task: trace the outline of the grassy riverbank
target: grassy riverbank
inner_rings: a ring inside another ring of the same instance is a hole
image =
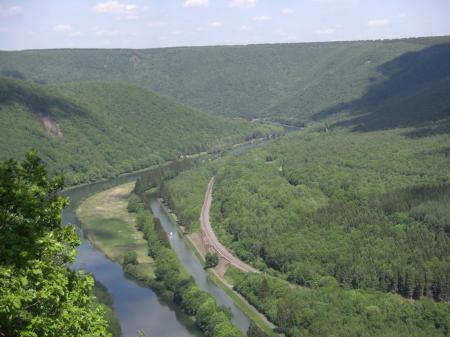
[[[138,231],[135,226],[136,221],[135,216],[127,212],[128,197],[134,186],[134,182],[123,184],[99,193],[92,196],[83,201],[76,210],[76,214],[87,237],[92,244],[106,255],[110,259],[122,264],[125,254],[129,251],[136,251],[138,258],[138,264],[134,266],[130,273],[137,278],[143,280],[149,280],[154,278],[154,262],[152,258],[148,256],[148,248],[147,243],[142,236],[142,232]]]

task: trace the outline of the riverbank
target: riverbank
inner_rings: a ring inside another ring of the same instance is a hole
[[[161,232],[157,228],[156,221],[151,218],[143,222],[141,218],[146,210],[135,213],[128,213],[129,199],[130,193],[133,189],[133,183],[126,183],[90,196],[81,203],[77,209],[77,217],[82,223],[81,228],[85,231],[85,235],[89,242],[109,258],[121,264],[125,272],[132,268],[130,273],[133,278],[146,280],[145,285],[149,286],[168,301],[173,302],[189,316],[191,324],[195,325],[206,334],[210,336],[222,335],[227,332],[229,336],[240,337],[245,334],[245,330],[240,332],[238,328],[232,324],[230,319],[221,306],[221,302],[196,285],[175,253],[167,244],[166,240],[160,236]],[[124,265],[123,258],[127,252],[137,250],[138,260],[136,264],[132,263]],[[151,259],[151,275],[148,274],[148,263],[142,259],[143,253],[145,258]],[[147,256],[149,247],[152,256],[154,260]],[[193,293],[196,300],[192,302]],[[156,280],[155,273],[159,276]],[[202,273],[206,274],[201,267]],[[144,232],[145,241],[142,236]]]
[[[128,197],[134,186],[134,182],[129,182],[90,196],[79,204],[76,210],[76,215],[87,238],[92,244],[95,247],[101,251],[110,259],[122,265],[126,253],[134,250],[137,254],[137,260],[138,264],[128,267],[127,271],[139,280],[148,281],[154,279],[154,262],[152,258],[148,256],[148,248],[146,240],[144,240],[142,233],[136,229],[136,220],[134,215],[129,213],[127,209]]]
[[[274,337],[279,336],[273,331],[276,327],[261,313],[242,296],[233,289],[233,285],[228,283],[224,276],[227,266],[219,265],[216,267],[208,270],[208,277],[230,297],[233,301],[247,316],[250,319],[262,330],[268,335]],[[205,247],[202,245],[201,234],[198,233],[186,234],[184,229],[177,223],[177,217],[165,204],[162,199],[158,199],[159,202],[162,209],[169,219],[177,229],[177,233],[181,234],[190,248],[202,264],[204,266],[206,251]]]
[[[264,124],[268,129],[263,135],[263,137],[254,138],[238,143],[229,143],[219,147],[214,147],[202,152],[191,154],[182,154],[177,158],[138,169],[120,173],[118,175],[106,177],[102,177],[96,180],[88,181],[68,186],[64,188],[63,193],[67,193],[82,187],[98,183],[104,183],[113,180],[122,179],[133,176],[166,166],[175,161],[186,159],[192,159],[213,154],[218,154],[231,151],[237,148],[257,144],[265,141],[269,139],[275,139],[281,137],[294,130],[290,127],[286,127],[276,122],[265,121]]]

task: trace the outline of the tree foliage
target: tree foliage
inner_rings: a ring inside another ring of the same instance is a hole
[[[416,111],[417,94],[424,94],[437,101],[433,106],[439,110],[440,102],[445,102],[449,84],[442,85],[439,77],[422,76],[420,69],[425,70],[425,74],[435,75],[430,68],[448,76],[447,68],[438,67],[441,60],[432,56],[449,57],[441,53],[418,54],[414,59],[415,53],[431,46],[449,43],[449,37],[430,37],[428,38],[370,41],[283,44],[178,48],[163,48],[147,50],[113,50],[83,49],[0,52],[0,69],[6,75],[53,83],[99,81],[118,81],[152,90],[200,110],[228,116],[266,117],[292,123],[303,122],[316,113],[328,110],[358,99],[373,87],[397,72],[401,74],[394,85],[396,95],[379,96],[401,108],[401,112]],[[429,83],[414,95],[405,94],[402,88],[413,86],[419,76],[413,77],[403,76],[403,68],[412,69],[411,75],[417,74]],[[434,91],[441,87],[441,96],[428,95],[427,91]],[[391,68],[385,70],[382,65],[403,57],[399,62],[391,63]],[[382,87],[392,94],[392,87]],[[414,69],[416,63],[426,67]]]
[[[219,262],[219,258],[218,254],[214,252],[215,253],[207,253],[205,257],[205,269],[212,268],[213,268],[217,266]]]
[[[69,200],[58,195],[63,185],[61,178],[49,179],[46,171],[37,153],[32,151],[26,154],[26,159],[20,164],[13,160],[9,160],[0,164],[0,328],[0,334],[7,336],[24,336],[29,337],[52,336],[110,336],[106,322],[103,318],[103,310],[97,303],[92,295],[93,279],[85,274],[68,269],[66,264],[75,261],[76,249],[80,242],[73,226],[61,226],[61,212]]]
[[[124,256],[123,263],[124,265],[128,265],[130,264],[134,265],[138,264],[137,253],[134,251],[128,251]]]
[[[155,274],[157,283],[164,289],[173,295],[173,301],[185,312],[190,316],[194,316],[198,327],[207,335],[213,337],[241,337],[242,335],[238,329],[232,324],[227,310],[218,306],[213,297],[206,292],[199,289],[192,277],[190,277],[178,259],[175,253],[171,248],[166,234],[160,223],[159,219],[153,217],[152,213],[147,210],[143,210],[138,213],[137,222],[138,229],[142,231],[149,247],[149,254],[154,258],[156,266]]]
[[[449,160],[446,150],[450,141],[448,134],[434,134],[427,137],[410,138],[412,129],[356,133],[336,129],[328,133],[308,129],[265,146],[258,147],[241,156],[230,156],[183,173],[167,184],[176,208],[191,209],[193,214],[199,214],[206,186],[212,175],[216,175],[211,213],[213,227],[220,240],[242,259],[278,278],[254,275],[235,279],[235,288],[290,336],[314,336],[319,335],[358,336],[448,335],[448,303],[438,303],[433,301],[448,301],[450,281],[449,274],[450,259],[448,226]],[[188,188],[193,184],[199,184],[203,187]],[[289,285],[283,279],[298,285]],[[413,302],[391,293],[397,293]]]
[[[449,303],[434,303],[429,299],[425,299],[412,303],[393,295],[376,292],[368,292],[361,290],[344,290],[335,283],[324,283],[314,290],[303,288],[295,288],[279,278],[264,276],[260,274],[245,274],[237,272],[235,289],[245,297],[290,337],[323,336],[380,336],[448,336],[450,324]],[[267,286],[262,286],[265,281]]]
[[[105,82],[75,83],[42,87],[25,81],[0,78],[0,131],[3,137],[0,146],[0,159],[13,158],[18,159],[19,154],[32,146],[36,147],[49,169],[51,175],[63,171],[68,184],[77,184],[116,176],[122,173],[129,172],[176,159],[183,155],[201,152],[214,148],[219,148],[240,142],[260,128],[261,133],[270,133],[272,128],[260,124],[250,123],[244,120],[235,120],[214,116],[187,107],[171,99],[157,95],[145,89],[122,84]]]

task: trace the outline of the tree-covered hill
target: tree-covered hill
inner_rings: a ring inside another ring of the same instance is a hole
[[[297,122],[309,119],[312,115],[338,107],[342,104],[357,100],[386,81],[397,91],[407,90],[398,99],[398,106],[419,93],[406,81],[390,81],[390,72],[385,64],[395,65],[401,62],[403,67],[413,69],[417,58],[408,56],[423,50],[433,51],[433,46],[450,42],[449,36],[428,38],[374,41],[234,46],[171,48],[139,50],[97,50],[93,49],[35,50],[12,52],[0,52],[0,72],[7,76],[30,79],[40,83],[51,83],[118,80],[153,90],[163,95],[173,97],[183,103],[207,112],[230,116],[259,117],[263,116],[284,121]],[[431,70],[427,79],[429,85],[441,92],[448,92],[448,82],[442,83],[442,76]],[[436,69],[436,63],[448,60],[448,52],[441,50],[438,58],[429,57],[423,59]],[[440,100],[443,96],[432,96]],[[448,106],[446,101],[440,105]],[[447,67],[444,74],[448,76]]]
[[[94,83],[76,83],[60,85],[40,86],[28,81],[0,78],[0,132],[1,136],[0,151],[0,158],[18,158],[30,147],[36,148],[52,172],[63,172],[68,182],[72,184],[101,178],[142,168],[174,158],[183,153],[195,153],[209,148],[237,142],[254,133],[259,127],[242,120],[233,120],[209,115],[186,107],[174,101],[144,89],[122,84],[98,82]]]
[[[365,131],[369,130],[386,129],[419,125],[429,122],[433,122],[450,117],[450,44],[440,44],[414,52],[407,53],[378,67],[378,71],[383,79],[371,85],[368,91],[359,99],[335,106],[331,109],[325,110],[315,116],[318,119],[341,112],[349,114],[350,118],[344,121],[338,120],[337,125],[351,126],[352,128]]]
[[[201,168],[182,174],[169,184],[176,208],[183,213],[192,210],[198,214],[206,182],[215,173],[214,200],[211,213],[213,226],[223,243],[232,248],[239,257],[261,267],[274,269],[286,275],[292,282],[312,286],[323,276],[332,276],[344,287],[396,292],[408,297],[430,296],[442,300],[448,300],[450,293],[449,264],[450,255],[449,246],[450,221],[449,204],[450,158],[446,154],[450,141],[449,135],[436,135],[411,139],[407,136],[409,129],[363,133],[341,132],[318,133],[314,132],[303,135],[292,135],[271,145],[252,150],[248,154],[219,161],[209,171]],[[192,182],[202,185],[199,189],[191,187]]]

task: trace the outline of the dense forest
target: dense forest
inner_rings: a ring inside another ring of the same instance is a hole
[[[260,276],[234,276],[235,288],[291,336],[312,336],[339,331],[338,336],[361,335],[366,336],[418,335],[447,335],[449,303],[436,305],[432,301],[448,301],[450,297],[450,185],[449,134],[438,133],[424,137],[413,136],[419,129],[400,129],[362,133],[336,129],[327,132],[321,127],[313,127],[237,156],[233,155],[182,173],[166,183],[173,208],[188,220],[185,224],[190,231],[198,231],[198,218],[206,186],[212,175],[216,176],[211,214],[213,227],[220,240],[238,256],[274,277],[274,289],[260,290],[257,282],[263,282]],[[378,313],[376,327],[365,316],[363,307]],[[292,315],[290,324],[280,317],[279,310],[289,305],[296,309],[282,311]],[[399,296],[416,300],[413,306]],[[432,323],[425,318],[429,315],[440,321]],[[333,317],[326,325],[323,317]],[[287,282],[300,286],[293,289]]]
[[[449,159],[445,152],[449,139],[448,134],[425,138],[405,139],[403,135],[409,131],[395,131],[358,134],[337,131],[328,133],[315,132],[292,136],[241,156],[232,156],[213,165],[210,169],[200,168],[183,174],[169,184],[172,198],[185,212],[198,213],[202,202],[203,189],[190,188],[188,182],[196,182],[203,187],[215,170],[216,180],[212,213],[213,225],[223,243],[232,248],[238,256],[262,268],[270,268],[285,274],[288,279],[301,285],[314,286],[322,276],[333,276],[343,287],[372,289],[400,293],[406,297],[420,298],[427,295],[439,300],[447,300],[450,295],[449,267],[450,263],[449,239],[450,219],[449,206]]]
[[[323,278],[314,289],[292,287],[287,282],[275,277],[265,276],[261,274],[243,274],[237,271],[233,271],[233,278],[236,290],[244,296],[289,336],[303,337],[324,336],[366,337],[441,336],[448,336],[450,320],[448,313],[449,307],[448,303],[434,303],[429,299],[422,300],[411,303],[394,295],[358,290],[345,290],[339,287],[333,278]]]
[[[100,82],[96,83],[78,83],[43,87],[26,81],[0,78],[0,131],[2,135],[0,146],[0,158],[17,158],[31,147],[37,149],[52,174],[63,171],[67,184],[76,184],[88,181],[92,181],[143,168],[177,158],[182,154],[190,154],[237,143],[254,136],[260,136],[276,128],[239,120],[234,120],[210,116],[204,113],[188,108],[172,100],[162,97],[147,90],[122,84]]]
[[[441,76],[435,77],[436,71],[427,72],[429,76],[422,77],[424,73],[438,63],[435,57],[448,60],[448,52],[436,51],[429,47],[449,43],[449,37],[431,37],[426,38],[374,41],[231,46],[151,49],[145,50],[102,50],[98,49],[82,50],[73,49],[59,50],[34,50],[15,52],[0,52],[0,72],[5,76],[28,79],[41,84],[93,81],[119,81],[146,88],[178,100],[183,103],[207,112],[229,116],[266,117],[292,123],[300,123],[321,112],[327,112],[340,104],[347,104],[359,98],[394,74],[408,73],[417,60],[424,61],[422,72],[412,71],[417,77],[428,83],[425,88],[433,93],[440,84]],[[402,80],[397,82],[401,87],[410,86],[414,83]],[[430,98],[447,99],[441,96],[445,91],[440,94],[430,94]],[[438,73],[447,74],[443,69],[437,69]],[[383,64],[392,64],[389,69]],[[399,94],[399,100],[406,98]],[[414,103],[408,106],[414,108]]]
[[[221,242],[237,256],[263,272],[245,275],[230,267],[225,275],[229,283],[288,337],[315,336],[448,336],[450,332],[450,71],[450,37],[437,37],[400,40],[127,50],[39,50],[0,52],[0,159],[19,158],[31,146],[42,156],[43,162],[32,151],[21,165],[13,160],[1,164],[0,255],[0,335],[45,335],[45,328],[81,336],[108,336],[104,308],[93,296],[94,279],[65,267],[75,256],[75,248],[79,242],[72,227],[60,227],[60,211],[68,202],[57,194],[63,186],[61,178],[48,178],[42,163],[46,164],[52,177],[63,172],[68,185],[94,181],[154,165],[161,165],[138,179],[134,192],[142,197],[149,188],[156,188],[187,232],[199,232],[198,220],[208,180],[215,176],[211,214],[212,225]],[[170,248],[163,228],[136,195],[131,196],[128,205],[148,243],[148,253],[155,261],[155,278],[151,285],[169,294],[207,336],[242,336],[231,322],[228,310],[218,306],[212,297],[198,288]],[[307,126],[301,130],[244,152],[219,157],[221,150],[235,143],[281,132],[280,128],[264,120]],[[125,270],[130,272],[137,263],[137,254],[130,251],[124,258]],[[248,336],[260,335],[251,328]]]

